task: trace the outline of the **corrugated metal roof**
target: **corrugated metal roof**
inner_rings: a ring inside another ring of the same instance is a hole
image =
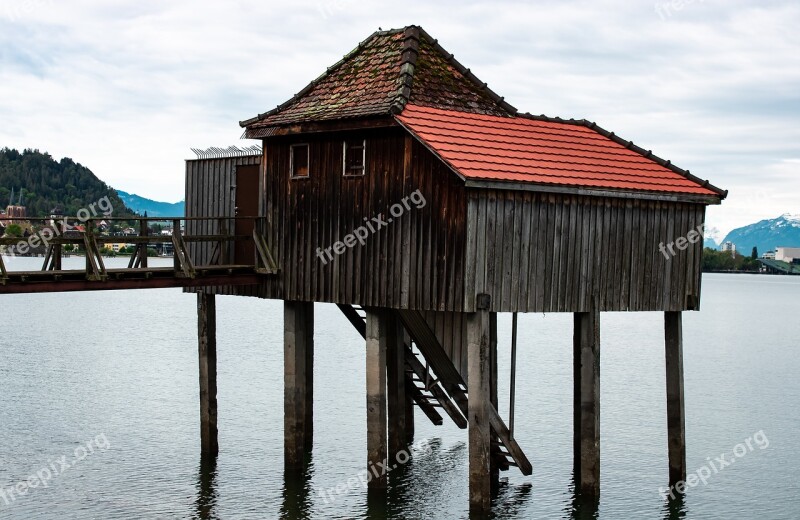
[[[724,197],[722,191],[698,181],[666,162],[662,164],[620,143],[618,139],[604,135],[583,122],[563,122],[545,118],[501,117],[434,108],[408,104],[396,119],[426,144],[464,178],[476,180],[501,181],[599,189],[656,192]]]

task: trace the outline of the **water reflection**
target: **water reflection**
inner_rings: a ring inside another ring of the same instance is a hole
[[[310,513],[312,508],[311,499],[310,483],[313,476],[313,463],[311,459],[311,454],[308,454],[306,467],[302,470],[284,470],[284,484],[282,494],[282,504],[280,512],[280,516],[281,520],[305,520],[310,518]]]
[[[533,486],[531,483],[527,483],[516,485],[509,484],[508,479],[504,478],[500,480],[496,495],[493,496],[492,505],[492,514],[490,518],[518,518],[532,496]],[[472,519],[474,515],[469,516]]]
[[[675,498],[668,498],[663,507],[663,520],[677,520],[687,518],[687,513],[684,496],[675,493]]]
[[[195,517],[200,520],[210,520],[218,518],[214,512],[218,497],[215,482],[217,471],[217,460],[216,456],[205,456],[201,456],[196,486],[197,491]]]
[[[577,490],[575,475],[573,470],[570,486],[569,495],[573,498],[568,509],[569,514],[568,517],[571,520],[595,520],[599,518],[599,498],[595,497],[589,497],[581,495]]]

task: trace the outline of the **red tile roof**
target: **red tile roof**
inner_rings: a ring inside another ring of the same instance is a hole
[[[725,193],[660,159],[643,155],[643,151],[600,129],[585,121],[566,121],[546,118],[520,117],[503,117],[426,107],[410,104],[395,118],[467,180],[504,181],[585,188],[590,189],[656,192],[723,197]]]

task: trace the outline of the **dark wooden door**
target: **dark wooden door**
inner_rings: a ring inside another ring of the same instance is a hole
[[[235,217],[258,217],[259,203],[259,165],[243,165],[236,168]],[[253,265],[255,261],[255,246],[252,238],[255,221],[251,219],[236,219],[235,224],[235,235],[248,237],[244,240],[237,240],[234,249],[234,263],[238,265]]]

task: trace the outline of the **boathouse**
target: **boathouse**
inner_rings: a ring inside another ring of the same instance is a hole
[[[302,467],[312,444],[313,396],[314,302],[336,303],[365,339],[368,431],[367,462],[370,468],[402,451],[413,436],[414,404],[436,425],[447,419],[468,430],[471,509],[484,511],[490,508],[491,487],[499,471],[515,467],[529,475],[537,448],[532,439],[517,438],[497,410],[497,312],[574,312],[574,424],[576,484],[581,493],[594,498],[600,493],[599,330],[602,311],[664,311],[669,445],[665,450],[670,484],[686,478],[681,312],[700,309],[702,230],[706,206],[720,203],[726,192],[590,121],[522,114],[481,81],[420,27],[376,32],[284,104],[241,123],[245,137],[261,145],[260,152],[212,153],[187,162],[186,181],[187,234],[235,234],[229,246],[199,241],[187,245],[196,264],[260,265],[259,284],[207,288],[199,291],[202,449],[217,453],[214,294],[228,294],[285,300],[285,460],[287,469]],[[386,475],[376,475],[369,484],[370,491],[386,488]],[[524,343],[517,355],[526,356]]]

